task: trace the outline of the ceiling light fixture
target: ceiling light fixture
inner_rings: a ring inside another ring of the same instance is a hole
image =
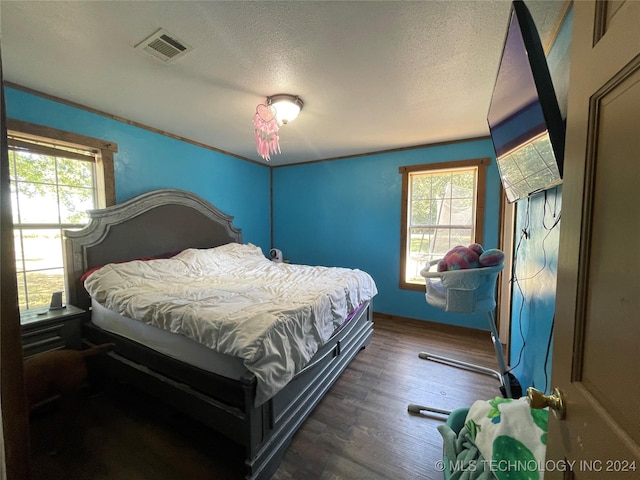
[[[296,119],[304,104],[300,97],[288,94],[280,94],[267,97],[267,104],[275,108],[276,112],[276,119],[280,125],[285,125]]]
[[[257,151],[262,158],[269,161],[271,154],[280,153],[279,140],[279,136],[278,132],[281,125],[284,125],[296,119],[304,104],[302,100],[297,96],[286,94],[278,94],[267,98],[266,104],[260,104],[256,107],[256,111],[254,117],[254,133]]]

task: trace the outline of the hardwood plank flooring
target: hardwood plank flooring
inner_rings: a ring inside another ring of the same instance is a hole
[[[492,398],[500,394],[497,379],[418,358],[419,351],[427,351],[494,368],[496,363],[489,333],[475,331],[382,315],[374,315],[375,330],[370,345],[362,350],[297,432],[272,480],[329,479],[413,480],[418,479],[443,479],[442,473],[435,470],[436,462],[442,458],[442,439],[436,427],[445,421],[445,416],[414,415],[407,412],[407,404],[414,403],[450,410],[469,406],[474,400]],[[242,479],[243,451],[208,429],[136,391],[117,384],[91,388],[94,394],[85,395],[73,418],[65,425],[63,439],[56,455],[50,454],[58,413],[55,409],[34,413],[31,423],[32,479],[37,480],[89,480]]]

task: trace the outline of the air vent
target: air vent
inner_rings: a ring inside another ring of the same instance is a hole
[[[134,47],[141,50],[166,63],[170,63],[183,56],[194,48],[162,29],[160,29]]]

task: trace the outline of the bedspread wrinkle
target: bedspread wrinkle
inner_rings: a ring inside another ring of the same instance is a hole
[[[349,313],[378,293],[375,283],[368,273],[355,269],[274,263],[265,257],[259,247],[249,244],[231,243],[210,249],[188,249],[169,259],[138,260],[117,264],[109,264],[92,273],[85,281],[85,287],[94,300],[109,309],[127,317],[185,336],[219,352],[242,358],[245,365],[257,378],[256,406],[263,403],[274,395],[293,378],[342,323]]]

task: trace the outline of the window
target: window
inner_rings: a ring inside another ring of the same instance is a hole
[[[52,291],[65,291],[65,280],[63,258],[63,229],[81,229],[88,221],[87,210],[114,204],[113,171],[113,153],[118,147],[108,142],[14,120],[8,122],[9,166],[19,305],[20,311],[50,305]]]
[[[443,257],[446,252],[456,245],[468,245],[475,242],[482,243],[482,221],[484,213],[485,180],[486,166],[490,160],[489,158],[425,165],[419,165],[399,168],[403,178],[402,193],[401,267],[400,288],[420,290],[424,288],[424,279],[420,274],[421,269],[429,262]]]

